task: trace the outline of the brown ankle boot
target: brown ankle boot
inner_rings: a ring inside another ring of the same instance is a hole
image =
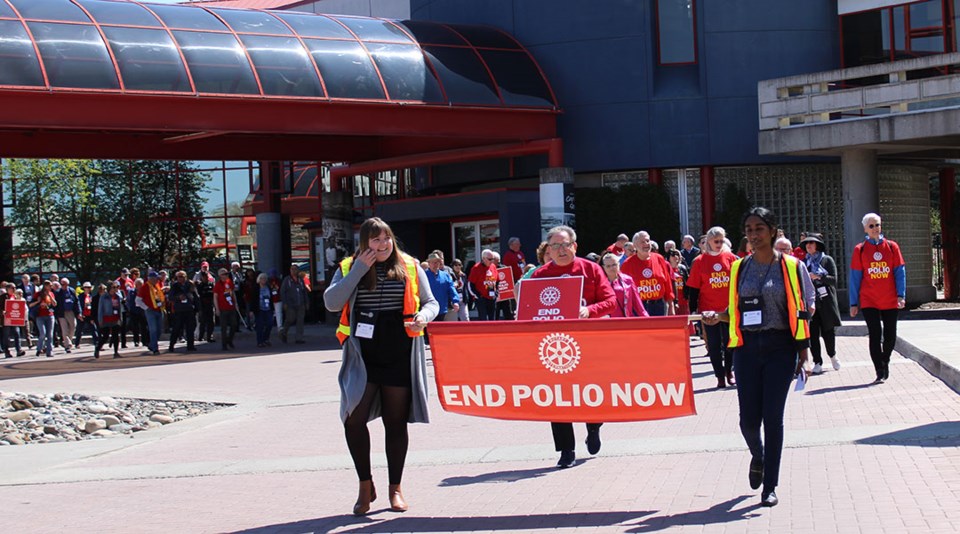
[[[391,510],[399,512],[404,512],[408,510],[408,505],[404,498],[399,484],[391,484],[389,487],[389,497]]]
[[[358,499],[353,508],[353,514],[357,516],[362,516],[367,514],[371,508],[370,503],[376,500],[376,491],[372,481],[373,480],[359,481]]]

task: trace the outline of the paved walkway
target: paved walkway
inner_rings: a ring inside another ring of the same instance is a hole
[[[571,470],[556,471],[549,428],[545,423],[506,422],[445,414],[431,395],[431,425],[411,425],[411,446],[404,484],[411,511],[401,515],[387,511],[383,433],[378,421],[370,425],[375,461],[374,478],[381,495],[368,518],[349,516],[357,486],[338,417],[338,351],[327,349],[332,330],[312,329],[302,352],[253,354],[251,333],[240,338],[238,357],[206,360],[200,355],[165,365],[120,367],[15,379],[3,371],[0,390],[44,393],[64,391],[103,395],[227,402],[234,406],[128,438],[0,448],[0,502],[4,502],[4,532],[278,532],[527,531],[844,532],[960,532],[960,396],[913,361],[895,354],[888,384],[870,385],[874,375],[864,336],[837,339],[844,368],[812,378],[805,393],[791,393],[786,416],[787,442],[776,509],[759,508],[759,494],[749,489],[746,474],[749,458],[737,428],[736,390],[717,390],[702,345],[691,348],[698,416],[655,422],[605,425],[601,455],[591,458],[580,444],[581,462]],[[953,335],[929,348],[944,357],[960,354],[951,322],[936,330]],[[900,334],[917,347],[928,341],[929,334],[903,320]],[[576,426],[579,441],[585,436],[582,425]]]

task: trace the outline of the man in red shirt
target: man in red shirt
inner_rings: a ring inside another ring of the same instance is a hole
[[[616,295],[606,275],[598,264],[576,257],[577,246],[575,230],[566,226],[558,226],[548,232],[547,241],[552,261],[534,271],[531,278],[551,278],[564,276],[583,277],[583,287],[580,314],[580,318],[595,318],[607,316],[616,308]],[[575,438],[572,423],[551,423],[555,446],[555,450],[561,453],[557,467],[562,469],[572,467],[575,462]],[[602,423],[587,423],[587,443],[589,454],[595,454],[599,452],[601,444],[599,433]]]
[[[214,310],[216,315],[220,317],[220,323],[222,350],[234,349],[233,338],[238,328],[237,299],[234,282],[226,268],[222,268],[218,271],[219,279],[214,286]]]
[[[486,321],[496,320],[496,296],[497,274],[493,251],[489,249],[484,249],[481,254],[481,262],[474,265],[469,275],[468,279],[477,297],[476,306],[479,316],[477,320]]]
[[[624,252],[624,245],[629,241],[629,237],[625,234],[618,234],[617,241],[606,248],[606,252],[612,253],[618,256],[623,256]]]
[[[637,250],[636,254],[627,259],[621,266],[621,271],[634,279],[645,308],[651,316],[673,315],[675,312],[673,286],[673,269],[661,255],[652,251],[650,236],[646,231],[639,231],[634,236],[633,243]]]
[[[511,237],[508,241],[508,250],[503,254],[502,265],[511,267],[514,281],[519,281],[523,275],[523,271],[526,265],[525,257],[521,249],[521,243],[519,238],[515,237]]]

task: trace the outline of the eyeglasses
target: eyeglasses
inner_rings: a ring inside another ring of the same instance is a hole
[[[603,264],[604,269],[605,268],[611,268],[618,267],[618,264],[616,263],[607,263]]]
[[[877,228],[881,226],[881,223],[877,222],[879,223],[873,223],[868,225],[868,228],[871,229]]]
[[[568,250],[572,248],[575,242],[563,242],[561,243],[553,243],[548,245],[548,248],[554,251],[556,251],[562,248]]]

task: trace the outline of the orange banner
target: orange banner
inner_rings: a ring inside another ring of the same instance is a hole
[[[662,419],[695,414],[686,317],[666,317],[568,320],[552,322],[534,321],[432,323],[428,329],[438,394],[443,408],[449,412],[500,419],[569,422],[608,422]]]

